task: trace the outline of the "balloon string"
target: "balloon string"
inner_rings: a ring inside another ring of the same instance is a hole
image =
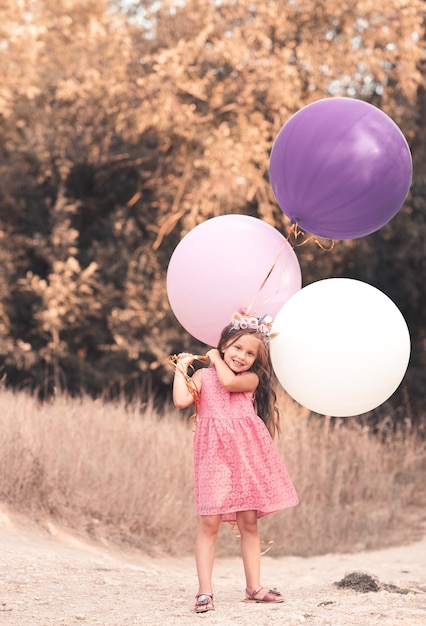
[[[293,223],[290,228],[288,235],[283,243],[280,247],[277,254],[260,287],[256,296],[245,310],[249,314],[260,293],[265,286],[277,264],[286,244],[289,243],[294,251],[294,248],[303,246],[312,241],[325,252],[332,251],[336,242],[330,238],[328,247],[324,244],[316,237],[314,235],[306,236],[305,232],[300,229],[299,228],[297,223]],[[272,299],[272,295],[269,298],[259,303],[261,306],[266,304]],[[302,236],[303,241],[296,241]],[[284,267],[283,274],[285,271]]]
[[[262,283],[262,284],[259,290],[260,291],[262,290],[268,280],[278,261],[282,253],[285,246],[285,241],[280,247],[280,248],[275,258],[271,267]]]
[[[281,245],[272,264],[263,281],[258,291],[258,295],[264,287],[269,279],[283,251],[287,241],[284,241]],[[249,313],[254,304],[256,300],[257,296],[256,296],[245,310],[247,314]],[[270,299],[270,298],[265,301],[260,304],[266,304]]]
[[[328,252],[333,250],[335,244],[335,240],[329,238],[329,245],[327,246],[320,242],[318,238],[313,235],[306,236],[305,232],[300,229],[299,228],[297,223],[293,223],[290,228],[287,240],[293,248],[303,246],[312,241],[319,247],[324,251]],[[296,242],[299,237],[305,238],[301,242]]]
[[[264,540],[260,540],[260,544],[263,545],[261,544],[268,546],[263,550],[261,552],[261,556],[262,556],[271,550],[275,542],[272,540],[265,542]],[[241,538],[241,536],[238,531],[238,528],[236,522],[229,522],[231,525],[231,534],[232,534],[237,538]]]
[[[195,409],[194,413],[190,416],[189,420],[193,420],[194,427],[195,425],[196,427],[199,408],[199,392],[195,384],[192,379],[182,367],[179,361],[179,357],[176,355],[170,355],[168,358],[168,362],[176,372],[183,376],[187,387],[193,399]],[[198,361],[206,365],[210,365],[210,358],[204,355],[193,355],[193,359]],[[192,364],[189,366],[194,372],[195,370]]]

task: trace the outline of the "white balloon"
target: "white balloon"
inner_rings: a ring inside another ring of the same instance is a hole
[[[274,322],[273,331],[277,336],[271,340],[271,359],[276,376],[288,394],[301,405],[317,413],[337,417],[355,416],[374,409],[387,400],[399,386],[407,369],[410,355],[410,335],[404,318],[394,303],[377,288],[357,280],[341,278],[333,278],[319,281],[304,287],[289,299],[279,311]]]

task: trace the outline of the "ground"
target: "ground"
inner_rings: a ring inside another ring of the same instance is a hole
[[[127,553],[93,545],[67,533],[50,523],[43,529],[13,523],[10,517],[0,513],[0,624],[7,626],[72,626],[79,624],[98,626],[165,626],[183,626],[201,623],[205,626],[259,626],[277,624],[288,626],[303,624],[310,626],[394,626],[400,625],[417,626],[426,625],[426,539],[409,545],[382,550],[352,554],[331,554],[309,558],[292,557],[276,558],[268,554],[262,557],[262,577],[265,585],[278,587],[285,596],[285,603],[275,605],[247,604],[242,602],[244,586],[242,564],[239,558],[221,558],[215,563],[215,611],[200,616],[191,612],[196,588],[196,575],[192,558],[155,558],[133,553]],[[360,582],[371,577],[375,591],[362,591]]]

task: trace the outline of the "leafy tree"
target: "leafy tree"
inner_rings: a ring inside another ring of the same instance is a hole
[[[376,234],[357,240],[337,243],[331,254],[309,245],[297,249],[305,283],[331,276],[348,276],[368,281],[389,295],[403,311],[413,335],[413,359],[405,382],[411,398],[421,397],[423,385],[425,330],[422,314],[425,305],[424,272],[425,199],[424,74],[424,21],[422,0],[366,0],[356,3],[336,0],[254,3],[247,0],[134,2],[126,14],[120,2],[67,0],[57,4],[48,0],[4,0],[0,6],[0,66],[4,71],[0,95],[0,226],[0,358],[10,385],[29,385],[49,393],[55,387],[110,394],[150,387],[159,392],[170,380],[166,355],[182,348],[203,349],[179,327],[168,305],[165,283],[167,263],[182,235],[208,217],[235,212],[257,216],[286,233],[289,225],[272,197],[268,179],[268,160],[272,142],[285,120],[311,101],[336,95],[361,98],[379,107],[396,120],[410,143],[416,167],[410,196],[398,216]]]

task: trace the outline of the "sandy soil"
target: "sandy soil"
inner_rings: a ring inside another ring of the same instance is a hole
[[[331,554],[307,559],[296,557],[276,558],[266,555],[261,559],[264,585],[277,586],[284,594],[287,602],[277,605],[247,604],[243,602],[243,573],[240,558],[220,559],[215,564],[215,611],[199,616],[192,612],[193,599],[196,589],[196,578],[193,559],[152,558],[100,548],[81,541],[50,525],[46,531],[16,525],[0,511],[0,624],[8,626],[36,626],[85,624],[106,626],[153,625],[191,625],[201,622],[206,626],[258,626],[274,624],[320,626],[392,625],[426,626],[426,539],[411,545],[378,551],[353,554]],[[379,591],[361,592],[352,587],[339,588],[335,584],[354,572],[364,572],[374,577],[379,586]]]

